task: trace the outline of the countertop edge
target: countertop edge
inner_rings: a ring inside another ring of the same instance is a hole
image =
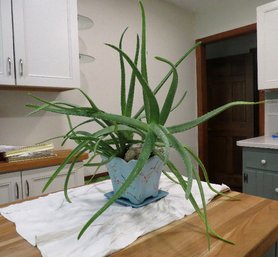
[[[278,140],[277,138],[273,138],[270,136],[259,136],[261,137],[256,137],[238,141],[236,142],[237,146],[246,147],[256,148],[273,149],[278,149]]]

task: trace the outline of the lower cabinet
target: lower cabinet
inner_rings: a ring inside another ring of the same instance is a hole
[[[255,148],[243,147],[243,192],[249,194],[262,197],[278,200],[278,150],[272,149],[259,148]],[[278,257],[278,242],[273,246],[269,250],[263,257]]]
[[[22,199],[22,193],[21,176],[21,172],[13,172],[11,173],[1,174],[0,177],[0,204],[2,204],[14,201],[18,199]]]
[[[50,166],[50,167],[28,170],[16,172],[5,173],[0,175],[0,204],[2,204],[29,197],[33,197],[38,196],[42,194],[42,190],[47,181],[56,170],[59,166]],[[72,187],[84,185],[84,169],[81,162],[76,164],[74,169],[72,172],[71,177],[69,181],[69,188]],[[59,191],[64,189],[64,183],[69,165],[67,165],[60,173],[44,193],[49,193]]]

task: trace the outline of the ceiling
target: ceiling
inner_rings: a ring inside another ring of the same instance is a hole
[[[224,3],[228,3],[231,1],[235,1],[233,2],[239,5],[239,6],[244,2],[248,4],[248,1],[253,7],[254,5],[255,4],[252,2],[256,2],[257,6],[273,1],[274,0],[163,0],[167,2],[168,2],[192,12],[199,13],[206,11],[206,9],[216,8],[219,5],[223,5]]]

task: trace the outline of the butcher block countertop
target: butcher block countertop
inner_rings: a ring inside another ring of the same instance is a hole
[[[27,160],[14,162],[8,162],[0,161],[0,174],[3,173],[11,172],[20,171],[39,168],[52,166],[59,165],[64,161],[71,151],[72,150],[66,149],[62,149],[64,150],[54,150],[55,155],[57,156],[52,156],[48,158],[44,158],[31,160]],[[88,155],[89,154],[85,153],[80,156],[79,161],[82,161],[88,158]]]
[[[118,252],[111,255],[111,257],[199,257],[209,256],[234,257],[261,257],[278,239],[278,201],[271,200],[235,192],[230,192],[229,195],[235,196],[240,200],[236,201],[227,200],[227,198],[219,197],[211,202],[208,206],[208,211],[209,221],[212,227],[221,235],[235,243],[235,245],[231,245],[213,238],[211,244],[211,251],[207,250],[207,241],[204,230],[204,226],[200,220],[196,213],[177,221],[139,238],[132,244],[126,248]],[[0,256],[19,257],[41,257],[40,253],[38,249],[32,246],[20,236],[16,232],[14,224],[0,215]]]

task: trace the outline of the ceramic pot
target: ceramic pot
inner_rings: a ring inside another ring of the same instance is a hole
[[[157,197],[159,189],[159,184],[161,173],[163,167],[163,163],[158,156],[152,156],[147,162],[140,173],[126,191],[122,195],[121,197],[127,199],[132,203],[136,204],[140,204],[144,202],[144,200],[150,197]],[[108,172],[112,182],[113,190],[115,193],[119,189],[135,166],[137,161],[138,160],[132,160],[128,162],[120,158],[116,157],[110,161],[107,165]]]

